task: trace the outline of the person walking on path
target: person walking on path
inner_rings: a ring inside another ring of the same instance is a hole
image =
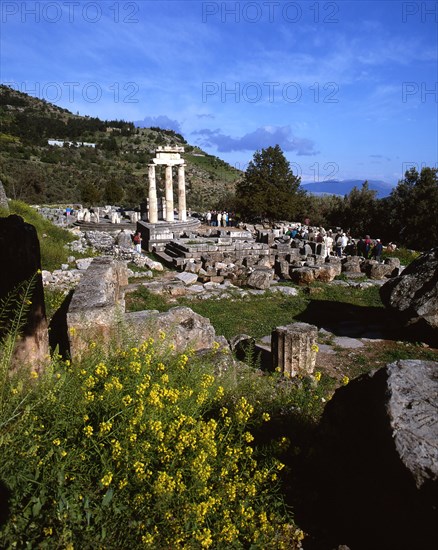
[[[142,241],[141,232],[137,230],[133,237],[133,242],[135,251],[139,254],[141,254],[141,243]]]

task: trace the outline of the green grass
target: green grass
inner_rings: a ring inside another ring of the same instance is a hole
[[[237,334],[244,333],[256,338],[260,338],[271,333],[273,328],[294,322],[297,315],[305,311],[311,301],[331,301],[351,304],[357,306],[365,306],[382,307],[377,286],[362,290],[350,287],[343,287],[314,284],[321,291],[316,295],[307,296],[302,293],[295,297],[285,296],[279,293],[268,293],[262,296],[248,296],[244,298],[228,299],[189,300],[182,298],[178,300],[178,304],[187,306],[197,313],[210,319],[217,333],[223,335],[229,339]],[[127,309],[131,311],[154,309],[165,311],[174,306],[176,302],[168,302],[165,296],[150,293],[146,288],[141,287],[134,292],[127,295]]]
[[[127,311],[157,310],[161,312],[167,311],[175,305],[168,302],[162,295],[151,293],[147,288],[140,286],[135,292],[127,293],[125,297]]]
[[[44,297],[46,309],[46,313],[47,321],[50,322],[53,316],[60,307],[64,301],[66,297],[66,292],[55,288],[45,287],[44,290]]]
[[[381,362],[386,364],[401,360],[407,360],[412,359],[430,361],[437,361],[438,359],[437,354],[435,350],[426,348],[422,346],[409,343],[398,343],[397,347],[383,350],[378,354],[378,358]]]
[[[353,304],[351,305],[370,307],[383,307],[379,293],[379,287],[374,285],[368,288],[363,289],[318,283],[315,283],[311,286],[322,289],[314,299],[332,301]]]
[[[229,338],[240,333],[244,333],[254,337],[259,338],[271,333],[272,329],[278,326],[293,322],[294,317],[306,309],[306,300],[302,297],[284,297],[277,294],[270,294],[265,296],[249,296],[243,299],[227,300],[179,301],[184,305],[192,308],[196,313],[209,318],[217,333]]]
[[[393,252],[384,252],[381,257],[384,259],[393,257],[394,258],[399,258],[402,265],[406,266],[418,257],[421,256],[419,252],[414,251],[403,248],[398,248]]]

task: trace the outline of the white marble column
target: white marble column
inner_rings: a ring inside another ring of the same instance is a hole
[[[156,181],[155,168],[155,164],[149,164],[149,174],[148,172],[149,180],[149,210],[148,219],[149,223],[157,223],[158,219],[157,198]]]
[[[165,170],[165,187],[166,209],[166,222],[174,222],[174,211],[173,192],[172,169],[172,165],[166,165]]]
[[[185,178],[185,165],[178,165],[178,201],[179,221],[186,221],[187,219],[186,199]]]

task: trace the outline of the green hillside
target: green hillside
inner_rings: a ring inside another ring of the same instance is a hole
[[[87,116],[80,116],[42,100],[0,85],[0,177],[9,198],[23,200],[31,204],[44,203],[68,203],[101,204],[115,203],[133,207],[138,204],[147,196],[148,182],[148,164],[157,146],[176,145],[185,147],[187,199],[188,207],[197,210],[215,207],[233,190],[241,172],[217,157],[207,154],[197,147],[188,144],[183,136],[173,131],[159,128],[136,128],[133,123],[120,120],[102,120]],[[66,146],[60,147],[47,145],[49,139],[76,142],[94,143],[96,147],[80,146]],[[164,168],[157,166],[157,184],[162,191],[164,187]]]

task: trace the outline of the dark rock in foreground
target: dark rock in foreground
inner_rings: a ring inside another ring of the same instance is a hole
[[[40,247],[35,227],[27,223],[19,215],[11,215],[6,218],[0,218],[0,255],[2,268],[0,272],[0,300],[6,300],[21,285],[27,285],[33,279],[33,283],[27,298],[27,305],[25,317],[22,321],[21,335],[16,344],[13,359],[13,365],[30,363],[37,371],[42,368],[48,352],[48,337],[41,269]],[[0,338],[4,337],[8,329],[12,327],[12,320],[18,312],[21,303],[13,302],[5,313],[4,320],[10,319],[11,323],[5,323],[0,328]],[[22,300],[20,296],[15,296],[18,300]]]
[[[408,328],[414,337],[420,340],[434,340],[438,343],[438,247],[428,252],[423,254],[409,265],[400,276],[391,279],[381,287],[380,294],[383,304],[391,310],[398,322]]]
[[[309,527],[321,543],[315,542],[304,548],[323,550],[345,543],[354,550],[430,550],[438,547],[438,434],[437,409],[438,383],[438,362],[408,360],[396,362],[372,374],[363,376],[336,391],[324,412],[318,439],[307,472],[308,481],[307,494],[313,494],[313,500],[308,502],[307,520],[315,523]],[[305,519],[300,524],[306,530]],[[297,509],[297,520],[301,519]]]

